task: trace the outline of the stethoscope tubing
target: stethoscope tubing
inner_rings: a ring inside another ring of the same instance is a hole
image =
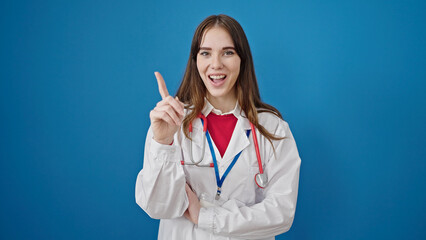
[[[253,140],[255,145],[255,149],[258,162],[259,168],[259,173],[262,174],[263,174],[263,168],[260,154],[259,149],[259,147],[255,130],[254,123],[253,125],[250,121],[250,124],[252,131]]]
[[[190,157],[191,163],[187,163],[182,160],[181,163],[183,165],[195,165],[199,167],[214,167],[214,163],[206,164],[199,164],[202,162],[203,158],[203,153],[201,156],[199,160],[198,161],[194,161],[193,157],[192,144],[190,144]],[[203,131],[205,136],[206,136],[207,130],[207,118],[202,114],[200,114],[199,117],[200,118],[206,123],[204,124],[203,125]],[[191,140],[192,138],[192,123],[190,123],[189,126],[189,133]],[[202,153],[206,152],[205,151],[205,140],[202,149]]]

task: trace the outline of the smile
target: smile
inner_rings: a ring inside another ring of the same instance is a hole
[[[213,74],[215,75],[211,74],[213,75],[208,75],[208,77],[211,81],[213,86],[218,86],[222,85],[225,81],[224,80],[226,79],[227,75],[223,74]]]

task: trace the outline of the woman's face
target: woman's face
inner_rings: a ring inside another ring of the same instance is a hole
[[[231,101],[236,101],[235,87],[235,83],[239,75],[241,59],[236,53],[232,39],[229,33],[225,29],[216,26],[206,31],[201,42],[200,49],[197,55],[197,65],[198,71],[208,91],[208,100]]]

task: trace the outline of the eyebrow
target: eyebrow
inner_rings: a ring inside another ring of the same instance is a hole
[[[222,50],[225,50],[230,49],[235,50],[235,48],[230,46],[226,46],[228,47],[223,47]],[[200,47],[200,50],[212,50],[212,48],[206,47]]]

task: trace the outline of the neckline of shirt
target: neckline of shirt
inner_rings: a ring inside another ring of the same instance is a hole
[[[234,109],[228,112],[224,113],[220,110],[215,108],[214,107],[208,100],[207,98],[204,98],[205,103],[204,107],[202,111],[203,115],[207,117],[207,116],[210,112],[214,112],[213,113],[220,116],[232,114],[236,117],[238,118],[240,112],[240,108],[237,100]]]

